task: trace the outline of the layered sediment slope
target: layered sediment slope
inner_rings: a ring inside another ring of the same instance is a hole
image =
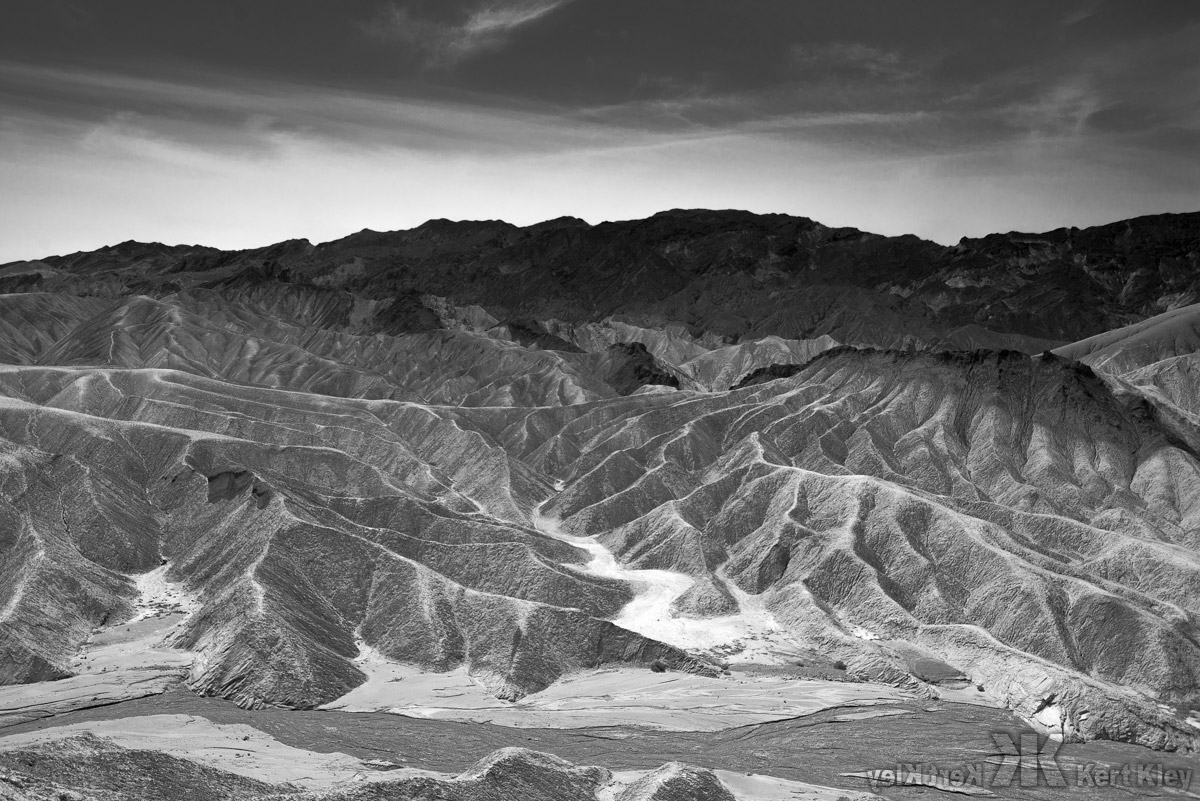
[[[853,672],[878,680],[920,682],[920,660],[946,665],[1059,733],[1173,744],[1193,738],[1178,716],[1197,703],[1198,461],[1186,438],[1141,401],[1116,394],[1086,367],[1057,359],[998,353],[915,355],[842,349],[825,353],[794,377],[730,393],[647,395],[583,405],[534,409],[430,407],[402,402],[341,400],[225,384],[168,371],[11,368],[0,373],[7,513],[13,522],[4,627],[9,682],[65,676],[71,656],[93,626],[132,617],[133,577],[169,559],[172,578],[197,593],[198,606],[175,642],[202,655],[190,678],[195,689],[257,703],[309,706],[330,701],[360,683],[355,636],[389,658],[443,671],[465,665],[496,693],[510,698],[540,689],[567,671],[613,661],[659,659],[694,670],[715,659],[787,659],[805,647],[845,660]]]
[[[1107,374],[1117,376],[1142,390],[1167,401],[1190,416],[1200,415],[1200,305],[1189,305],[1155,316],[1143,321],[1062,347],[1055,352],[1067,357],[1080,360]]]
[[[639,404],[535,412],[505,445],[565,485],[545,509],[566,533],[596,537],[628,565],[680,572],[698,579],[696,598],[678,597],[691,614],[722,619],[722,604],[708,612],[700,599],[724,588],[749,594],[796,642],[842,656],[855,670],[882,679],[918,674],[907,642],[1003,696],[1017,710],[1065,734],[1183,743],[1195,736],[1155,704],[1183,711],[1196,704],[1197,519],[1196,456],[1188,438],[1142,398],[1115,392],[1086,367],[1051,357],[1031,358],[1012,352],[922,355],[840,350],[820,355],[795,377],[717,396],[648,397]],[[552,437],[529,437],[527,431],[545,431],[555,419]]]
[[[542,688],[566,671],[610,661],[663,659],[682,667],[687,660],[682,653],[606,623],[632,597],[628,586],[563,568],[585,560],[583,552],[536,532],[528,525],[529,512],[549,491],[541,477],[447,414],[415,404],[355,402],[231,385],[169,371],[8,368],[0,372],[0,430],[6,451],[2,465],[8,542],[3,619],[5,681],[33,681],[59,677],[92,628],[133,616],[134,578],[170,560],[170,578],[197,594],[199,606],[175,642],[202,655],[190,679],[194,688],[244,701],[310,706],[335,699],[364,679],[349,661],[358,653],[354,635],[395,660],[445,670],[465,664],[498,694],[511,697]]]

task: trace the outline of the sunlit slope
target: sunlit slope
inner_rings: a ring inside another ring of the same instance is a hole
[[[1150,318],[1141,322],[1068,345],[1055,351],[1065,356],[1078,359],[1168,402],[1193,417],[1200,416],[1200,305],[1189,305]]]
[[[1200,348],[1200,305],[1189,305],[1169,311],[1134,324],[1091,337],[1057,349],[1056,353],[1068,358],[1079,360],[1112,374],[1121,374],[1168,359],[1195,354]]]
[[[200,607],[176,642],[203,655],[190,680],[196,690],[257,702],[310,706],[337,698],[364,678],[349,662],[357,653],[356,636],[393,659],[446,671],[463,664],[498,694],[512,698],[542,687],[567,670],[608,661],[664,659],[683,667],[682,653],[606,623],[630,597],[629,587],[563,568],[586,555],[528,527],[529,512],[549,491],[541,477],[470,430],[422,405],[354,402],[219,383],[176,372],[18,368],[0,371],[0,431],[7,544],[1,625],[5,681],[31,681],[63,675],[70,656],[92,627],[128,617],[133,575],[170,561],[172,577],[199,595]]]
[[[516,427],[500,412],[462,410],[516,455],[565,486],[545,508],[571,535],[595,535],[629,565],[672,570],[758,597],[799,640],[839,656],[866,675],[895,679],[912,672],[911,652],[895,643],[911,643],[967,674],[1029,717],[1040,715],[1051,729],[1162,744],[1185,741],[1194,735],[1154,701],[1185,709],[1195,703],[1200,658],[1195,617],[1200,607],[1200,465],[1185,433],[1171,428],[1139,397],[1116,394],[1084,365],[1009,352],[931,356],[844,350],[826,352],[795,377],[717,396],[650,396],[581,407],[532,412]]]
[[[734,392],[643,395],[559,407],[438,407],[406,402],[350,400],[250,387],[161,370],[9,368],[0,373],[9,546],[2,622],[8,682],[59,676],[89,627],[130,613],[131,575],[170,561],[172,577],[199,595],[200,604],[178,641],[203,656],[192,675],[194,689],[241,699],[303,706],[329,701],[363,680],[351,661],[363,641],[390,658],[444,671],[463,664],[497,693],[510,697],[542,687],[565,671],[606,661],[664,659],[685,667],[707,659],[763,653],[782,643],[815,649],[866,677],[912,684],[935,680],[917,665],[940,663],[1052,729],[1166,745],[1190,740],[1173,709],[1194,705],[1200,658],[1194,617],[1200,604],[1200,468],[1188,439],[1136,395],[1118,392],[1079,363],[1000,352],[936,356],[835,349],[819,356],[794,377]],[[637,570],[668,571],[650,595]],[[599,570],[592,563],[603,551],[625,567]],[[572,546],[570,536],[592,538],[587,549]],[[706,625],[720,637],[691,637]]]

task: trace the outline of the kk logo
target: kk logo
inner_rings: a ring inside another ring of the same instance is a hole
[[[1021,734],[1019,745],[1009,733],[1002,732],[991,735],[1001,760],[990,780],[990,786],[1011,786],[1018,773],[1021,787],[1033,787],[1039,784],[1039,773],[1048,787],[1066,787],[1067,783],[1057,762],[1057,757],[1061,744],[1046,738],[1040,742],[1035,733]],[[1049,750],[1053,743],[1053,751]]]

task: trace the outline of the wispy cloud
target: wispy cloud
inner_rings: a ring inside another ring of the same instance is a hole
[[[319,141],[333,147],[396,148],[425,152],[470,152],[499,154],[550,152],[589,146],[597,140],[620,139],[624,134],[618,130],[598,131],[551,111],[440,99],[404,98],[217,74],[152,78],[90,70],[36,67],[0,61],[0,88],[8,88],[13,98],[28,97],[30,102],[8,101],[0,94],[0,126],[20,120],[36,120],[39,126],[55,121],[58,130],[72,130],[85,139],[93,130],[106,141],[116,135],[126,139],[172,141],[184,146],[258,159],[295,140]]]
[[[877,48],[860,42],[834,42],[822,44],[806,44],[794,46],[790,52],[791,61],[794,66],[806,70],[851,69],[860,70],[874,77],[906,77],[915,73],[913,67],[905,63],[900,54],[894,51]]]
[[[93,12],[81,4],[70,0],[43,0],[45,5],[59,21],[73,27],[81,27],[90,24],[94,18]]]
[[[1092,0],[1079,6],[1068,13],[1061,19],[1060,24],[1064,26],[1073,26],[1095,15],[1101,5],[1101,0]]]
[[[995,42],[990,28],[949,41],[836,27],[843,40],[830,40],[815,25],[802,33],[815,41],[797,46],[799,25],[767,22],[739,48],[733,10],[707,37],[693,25],[682,43],[673,4],[619,4],[632,18],[624,20],[606,4],[551,0],[372,0],[368,6],[386,9],[369,29],[377,42],[363,42],[360,16],[338,17],[357,37],[332,37],[324,17],[312,48],[348,41],[354,52],[328,51],[329,83],[312,81],[313,69],[259,73],[260,63],[142,56],[71,61],[0,62],[0,220],[5,220],[0,262],[134,238],[244,246],[296,236],[332,238],[360,228],[401,228],[435,217],[536,220],[570,214],[594,220],[643,216],[663,208],[709,206],[785,211],[888,233],[910,231],[947,241],[996,230],[1080,225],[1175,208],[1194,210],[1200,181],[1200,66],[1195,53],[1197,24],[1149,25],[1126,34],[1119,4],[1108,4],[1075,28],[1055,25],[1072,9],[1092,9],[1089,0],[1074,0],[1037,17],[1051,35]]]
[[[1025,130],[1030,138],[1037,139],[1060,137],[1079,137],[1085,133],[1087,120],[1103,106],[1102,94],[1096,87],[1092,75],[1082,73],[1077,75],[1067,76],[1045,87],[1034,95],[1000,110],[1000,114],[1011,124]]]
[[[450,23],[421,18],[407,7],[392,2],[365,28],[372,37],[402,41],[421,54],[426,67],[436,69],[447,68],[485,52],[497,50],[506,45],[512,32],[539,20],[574,0],[496,0],[473,7],[460,21]]]

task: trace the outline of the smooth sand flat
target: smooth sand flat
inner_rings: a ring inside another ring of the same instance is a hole
[[[729,677],[713,678],[681,673],[654,673],[645,669],[618,668],[579,673],[566,677],[545,690],[512,704],[497,700],[463,671],[444,674],[427,674],[406,666],[378,662],[359,666],[370,671],[370,680],[323,709],[364,712],[386,711],[415,717],[490,723],[526,728],[581,728],[595,726],[633,725],[663,730],[712,731],[809,714],[832,707],[881,705],[913,699],[910,693],[884,685],[752,675],[735,671]]]

